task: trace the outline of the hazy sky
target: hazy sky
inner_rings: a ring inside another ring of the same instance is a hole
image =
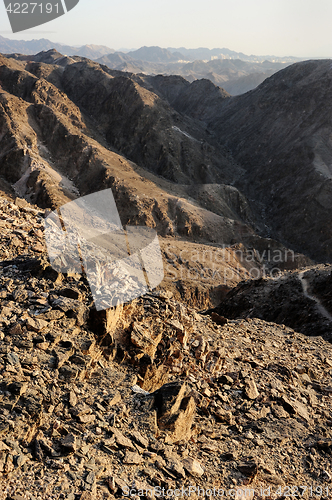
[[[42,26],[12,35],[3,2],[0,0],[0,35],[13,39],[47,38],[53,41],[72,45],[95,44],[107,45],[112,48],[138,48],[144,45],[158,45],[164,47],[224,47],[247,54],[310,57],[332,57],[332,0],[161,0],[124,0],[120,1],[102,0],[81,0],[77,6],[67,14]]]

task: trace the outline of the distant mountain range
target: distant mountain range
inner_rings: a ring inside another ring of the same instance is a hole
[[[181,75],[190,82],[204,78],[223,88],[232,95],[238,95],[253,89],[271,75],[289,65],[301,59],[293,57],[255,56],[233,51],[226,48],[218,49],[199,48],[195,49],[177,48],[161,48],[157,46],[143,47],[136,50],[126,51],[116,51],[106,46],[94,45],[85,45],[81,47],[75,47],[52,42],[46,39],[28,41],[20,40],[11,40],[0,36],[0,53],[7,54],[17,53],[28,55],[54,49],[67,56],[77,56],[89,58],[116,70],[137,74],[154,75]]]
[[[144,47],[138,51],[126,53],[115,52],[103,56],[96,60],[101,64],[103,64],[114,70],[123,71],[136,74],[155,75],[180,75],[190,82],[200,79],[208,79],[217,85],[223,88],[232,95],[239,95],[255,88],[267,78],[276,72],[291,64],[290,62],[271,62],[267,60],[262,62],[254,61],[246,61],[239,59],[226,59],[201,60],[187,61],[184,59],[176,61],[171,61],[172,54],[168,51],[154,47],[148,48],[154,50],[146,50]],[[167,62],[160,62],[161,55],[169,58]],[[136,59],[137,55],[142,55],[145,59]],[[164,52],[168,52],[166,56]]]
[[[26,54],[24,55],[34,54],[51,49],[55,49],[63,54],[72,55],[76,55],[92,59],[96,59],[106,54],[114,53],[114,50],[108,47],[99,45],[85,45],[81,47],[75,47],[53,42],[47,39],[43,39],[27,41],[23,40],[13,40],[0,36],[0,53],[6,54],[15,53]]]
[[[264,56],[248,55],[241,52],[237,52],[224,48],[218,48],[210,49],[202,47],[194,49],[178,48],[161,48],[157,46],[153,46],[149,47],[145,46],[138,49],[130,51],[124,50],[120,52],[106,46],[100,45],[85,45],[81,47],[70,46],[54,42],[47,39],[43,39],[27,41],[23,40],[13,40],[0,36],[0,52],[6,54],[18,52],[22,54],[35,54],[41,51],[45,51],[53,48],[64,54],[71,56],[76,55],[93,59],[97,59],[107,54],[111,54],[115,53],[123,55],[124,54],[132,59],[152,62],[167,63],[172,62],[201,60],[206,61],[216,59],[240,59],[244,61],[257,62],[262,62],[266,60],[273,62],[286,63],[284,62],[293,63],[302,59],[290,56],[280,57],[269,55]]]

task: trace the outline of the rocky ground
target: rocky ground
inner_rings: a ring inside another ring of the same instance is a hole
[[[328,264],[321,264],[300,270],[292,270],[275,279],[268,278],[264,279],[243,281],[229,292],[221,303],[213,310],[220,315],[227,314],[227,318],[237,318],[256,317],[264,320],[286,325],[309,336],[321,335],[331,343],[332,337],[331,277],[332,266]]]
[[[1,309],[0,380],[0,500],[39,499],[92,499],[132,497],[155,497],[187,494],[194,499],[215,488],[216,494],[238,498],[278,498],[292,494],[307,498],[314,497],[330,498],[332,485],[331,457],[332,447],[332,345],[320,337],[308,337],[287,327],[255,318],[227,319],[216,312],[201,314],[175,299],[171,291],[155,291],[123,307],[96,314],[84,275],[60,275],[50,268],[43,241],[43,211],[19,200],[10,203],[2,198],[0,206],[1,222],[1,261],[0,284]]]

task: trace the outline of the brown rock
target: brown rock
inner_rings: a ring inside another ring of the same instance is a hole
[[[151,393],[158,389],[167,382],[169,377],[169,373],[167,369],[164,365],[161,365],[157,368],[154,364],[147,367],[144,377],[143,383],[141,387],[144,390]]]
[[[69,396],[69,404],[74,407],[76,406],[78,400],[75,392],[74,391],[70,391]]]
[[[28,317],[26,320],[26,326],[28,330],[33,330],[31,331],[39,332],[44,329],[48,326],[48,322],[38,318],[34,318]]]
[[[122,399],[121,396],[120,392],[116,391],[116,392],[113,396],[108,402],[109,407],[110,406],[114,406],[118,404],[121,400]]]
[[[278,418],[289,418],[290,416],[288,412],[280,405],[274,405],[272,408],[273,414]]]
[[[285,407],[286,411],[288,411],[292,414],[297,414],[303,418],[307,421],[310,421],[310,417],[307,409],[304,404],[296,400],[291,400],[284,396],[282,399],[283,406]]]
[[[182,324],[177,320],[173,320],[166,323],[174,330],[175,330],[177,338],[181,344],[185,346],[187,345],[188,337],[188,333]]]
[[[93,415],[85,414],[87,415],[82,415],[78,417],[80,422],[83,424],[88,424],[94,422],[96,417]]]
[[[222,326],[226,324],[227,324],[228,320],[223,316],[220,315],[215,312],[212,312],[211,315],[211,319],[217,324]]]
[[[250,478],[252,478],[257,474],[258,470],[258,466],[256,462],[254,461],[250,461],[242,463],[241,463],[237,465],[237,469],[244,475]]]
[[[123,463],[129,465],[137,465],[141,464],[144,460],[138,453],[134,452],[126,451],[125,456],[123,460]]]
[[[42,253],[46,250],[45,246],[40,243],[37,243],[31,247],[32,251],[34,251],[38,253]]]
[[[146,354],[153,358],[157,349],[158,345],[162,338],[162,333],[154,335],[152,331],[145,327],[143,324],[135,323],[132,330],[131,335],[131,340],[132,344],[139,348]]]
[[[132,431],[131,434],[131,436],[134,440],[136,442],[141,446],[144,448],[147,448],[149,444],[149,440],[140,433],[141,432],[136,431]]]
[[[245,380],[245,389],[244,389],[246,396],[250,399],[256,399],[259,395],[255,381],[252,379],[249,378]]]
[[[217,420],[221,422],[229,425],[233,425],[235,424],[235,420],[233,415],[231,411],[227,411],[222,409],[223,408],[219,408],[215,411],[214,415],[216,416]]]
[[[74,353],[74,348],[72,348],[65,351],[63,350],[56,351],[57,363],[57,368],[60,369],[68,360]]]
[[[110,430],[113,434],[112,438],[113,438],[118,446],[129,449],[130,450],[136,451],[136,449],[134,445],[131,440],[124,436],[118,429],[114,427],[110,427]]]
[[[200,477],[204,474],[204,470],[203,468],[198,461],[192,458],[189,457],[183,460],[183,466],[186,471],[191,475],[195,477]]]
[[[22,335],[23,331],[22,332],[22,328],[20,324],[17,323],[9,329],[9,334],[12,335]]]
[[[61,446],[70,452],[75,452],[77,448],[76,439],[76,437],[72,434],[68,434],[68,435],[64,437],[61,441]]]
[[[90,309],[88,318],[87,322],[89,327],[98,337],[101,342],[105,339],[106,335],[110,337],[110,343],[112,343],[114,338],[114,333],[116,329],[118,322],[121,317],[123,310],[123,305],[118,305],[117,307],[113,307],[102,311],[97,311],[94,307]]]

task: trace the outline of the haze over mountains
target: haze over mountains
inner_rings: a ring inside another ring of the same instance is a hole
[[[178,48],[142,47],[138,50],[126,51],[115,51],[105,46],[87,45],[80,47],[67,46],[52,42],[46,39],[27,41],[10,40],[0,36],[0,52],[10,54],[8,53],[34,54],[54,48],[63,54],[70,56],[77,55],[95,60],[113,69],[139,74],[141,73],[154,75],[161,74],[169,75],[176,74],[183,76],[190,82],[196,79],[207,78],[217,85],[221,86],[232,95],[238,95],[254,88],[266,78],[289,64],[300,60],[294,57],[258,56],[235,52],[226,48],[220,49],[201,48],[195,49]]]

